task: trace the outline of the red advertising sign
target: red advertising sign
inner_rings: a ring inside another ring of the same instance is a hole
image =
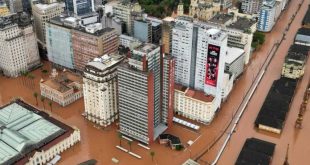
[[[217,83],[218,69],[220,52],[220,48],[221,47],[210,44],[208,44],[208,54],[206,66],[206,71],[205,84],[210,85],[216,87]]]

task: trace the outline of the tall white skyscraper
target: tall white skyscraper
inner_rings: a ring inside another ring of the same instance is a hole
[[[194,81],[195,71],[195,67],[193,67],[195,63],[196,48],[197,28],[194,29],[193,19],[189,17],[183,16],[177,18],[174,28],[172,30],[172,48],[171,53],[173,57],[175,57],[176,62],[175,67],[175,82],[178,84],[189,87],[194,87]]]

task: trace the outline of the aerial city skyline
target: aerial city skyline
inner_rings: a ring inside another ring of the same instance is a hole
[[[266,165],[287,164],[307,165],[308,160],[310,116],[307,112],[310,95],[310,72],[308,59],[310,44],[310,7],[309,0],[199,0],[164,1],[92,0],[0,0],[0,160],[0,164],[94,164],[103,165],[110,164],[139,165],[154,164],[193,165],[214,164],[221,165],[262,164]]]

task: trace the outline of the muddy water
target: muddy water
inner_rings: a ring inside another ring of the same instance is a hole
[[[109,127],[103,130],[95,128],[93,124],[84,119],[81,115],[83,111],[84,107],[82,99],[64,108],[54,103],[52,113],[46,100],[45,103],[45,111],[49,112],[56,118],[70,125],[78,127],[81,131],[81,142],[68,150],[61,154],[62,158],[60,164],[68,165],[76,164],[89,159],[94,159],[98,160],[99,164],[112,164],[111,158],[114,157],[120,160],[119,164],[130,165],[135,165],[158,164],[162,165],[171,164],[180,164],[190,157],[195,157],[211,145],[218,135],[221,134],[231,118],[233,113],[238,107],[247,90],[250,86],[255,76],[271,48],[274,43],[279,40],[285,27],[298,5],[294,0],[283,14],[272,32],[267,34],[265,43],[260,50],[254,53],[251,63],[237,82],[229,98],[222,106],[221,110],[217,115],[211,125],[207,126],[201,125],[201,130],[198,132],[194,132],[183,127],[175,125],[167,131],[181,138],[182,142],[185,143],[189,140],[196,141],[193,145],[180,152],[173,151],[168,147],[155,143],[150,146],[155,153],[153,162],[148,151],[138,146],[135,141],[132,145],[132,151],[142,156],[141,160],[136,159],[128,154],[116,149],[115,145],[119,145],[119,139],[117,138],[115,125]],[[309,135],[309,113],[305,113],[304,128],[298,132],[294,132],[293,125],[297,115],[297,108],[300,104],[303,90],[305,87],[305,81],[300,85],[286,123],[283,134],[279,137],[258,133],[253,129],[253,123],[273,80],[278,78],[285,55],[299,26],[307,6],[305,2],[292,25],[286,41],[282,43],[281,47],[272,62],[263,80],[254,96],[235,133],[225,152],[219,164],[233,164],[246,138],[251,137],[257,137],[277,143],[273,164],[281,164],[284,158],[286,144],[291,143],[290,158],[292,164],[304,164],[303,162],[310,159],[306,156],[309,151],[309,140],[305,140]],[[13,98],[17,96],[22,98],[35,106],[36,102],[33,93],[35,91],[39,93],[39,88],[38,84],[41,78],[46,76],[42,75],[40,69],[33,72],[35,76],[34,82],[26,81],[21,78],[14,79],[10,78],[0,77],[0,104],[2,105],[8,102]],[[223,140],[220,140],[215,147],[202,157],[203,162],[211,162],[214,158]],[[128,142],[122,139],[122,147],[129,149]],[[309,66],[304,79],[309,79]],[[46,62],[44,67],[50,70],[50,65]],[[39,101],[38,108],[43,109],[43,104]],[[304,1],[309,3],[309,0]]]

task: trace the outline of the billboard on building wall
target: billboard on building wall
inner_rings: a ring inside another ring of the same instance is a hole
[[[208,45],[208,53],[206,67],[206,71],[205,84],[210,85],[216,87],[217,83],[219,62],[220,51],[220,47],[215,45],[209,44]]]

